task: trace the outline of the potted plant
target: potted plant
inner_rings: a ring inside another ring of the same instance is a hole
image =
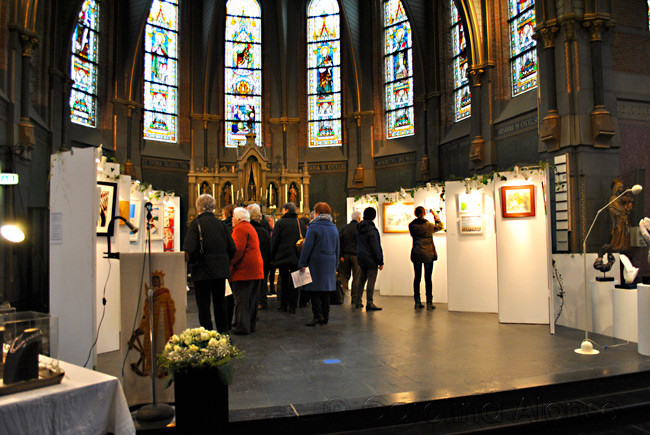
[[[172,335],[159,358],[159,369],[167,375],[167,387],[173,382],[175,387],[176,425],[180,428],[218,427],[220,423],[228,424],[228,386],[232,381],[234,370],[232,359],[241,357],[242,353],[230,342],[230,336],[201,328],[186,329],[179,335]]]

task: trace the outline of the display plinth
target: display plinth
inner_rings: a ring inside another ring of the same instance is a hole
[[[613,314],[613,336],[620,339],[637,342],[638,336],[637,289],[626,289],[614,288],[612,300]]]
[[[644,284],[639,284],[637,287],[637,305],[638,309],[637,313],[638,317],[638,352],[643,355],[650,356],[650,285]]]
[[[591,283],[592,324],[592,331],[596,333],[608,336],[613,336],[613,319],[612,296],[614,285],[614,281],[597,281]]]

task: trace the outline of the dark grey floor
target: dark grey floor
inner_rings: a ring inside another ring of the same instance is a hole
[[[438,304],[434,311],[414,310],[412,297],[377,297],[375,301],[384,311],[374,312],[355,309],[349,304],[332,306],[329,325],[308,327],[303,324],[311,319],[311,308],[299,308],[295,315],[277,311],[275,298],[270,299],[269,309],[260,311],[257,332],[248,336],[234,336],[233,340],[245,353],[245,359],[237,360],[234,381],[229,390],[231,422],[262,417],[316,414],[325,411],[355,409],[390,404],[385,401],[406,402],[465,396],[650,370],[650,358],[638,354],[636,343],[602,349],[598,356],[584,356],[574,353],[585,334],[578,330],[558,327],[555,335],[550,335],[548,325],[499,324],[496,314],[448,312],[446,304]],[[194,295],[188,296],[188,327],[199,326]],[[99,357],[99,370],[111,373],[108,355],[104,354]],[[611,346],[622,341],[593,335],[598,344]]]

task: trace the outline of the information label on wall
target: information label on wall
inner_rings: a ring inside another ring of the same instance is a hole
[[[63,239],[63,226],[62,217],[63,213],[59,212],[52,212],[50,215],[50,243],[57,244],[61,244]]]

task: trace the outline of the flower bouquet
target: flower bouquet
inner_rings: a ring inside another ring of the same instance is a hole
[[[159,369],[168,376],[166,386],[170,385],[174,379],[174,373],[184,372],[197,369],[206,369],[213,368],[217,369],[219,380],[223,385],[229,385],[232,381],[234,369],[231,359],[241,357],[241,351],[231,343],[229,336],[215,331],[209,331],[202,327],[187,329],[179,335],[174,334],[169,340],[164,349],[163,353],[159,355]]]

